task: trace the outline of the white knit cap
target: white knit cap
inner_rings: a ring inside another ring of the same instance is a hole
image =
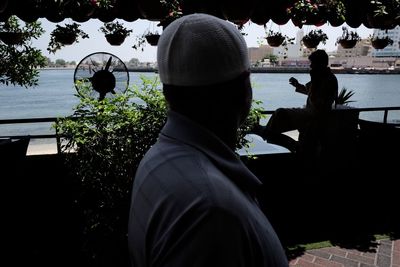
[[[178,19],[171,23],[164,31],[159,39],[157,57],[158,65],[158,69],[161,81],[164,84],[180,86],[193,86],[210,85],[225,82],[234,79],[250,68],[247,46],[243,36],[235,26],[228,22],[210,15],[197,13],[185,16]]]

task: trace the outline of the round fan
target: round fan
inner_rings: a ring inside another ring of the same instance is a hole
[[[74,73],[74,84],[79,94],[82,87],[78,85],[78,82],[88,83],[90,87],[92,96],[101,100],[114,94],[118,93],[122,93],[127,90],[129,83],[129,73],[127,68],[123,61],[114,55],[106,52],[97,52],[89,55],[82,59],[77,66]]]

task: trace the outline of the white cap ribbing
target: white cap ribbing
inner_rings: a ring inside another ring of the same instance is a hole
[[[158,42],[157,58],[159,75],[162,83],[170,85],[183,86],[196,86],[216,84],[231,80],[237,77],[250,68],[247,46],[243,36],[235,26],[228,22],[213,16],[199,13],[185,16],[176,20],[166,27]]]

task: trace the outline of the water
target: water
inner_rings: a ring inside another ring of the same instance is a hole
[[[60,117],[72,114],[73,108],[78,102],[75,95],[76,91],[73,85],[73,70],[41,70],[38,87],[29,88],[0,85],[0,119],[34,118],[47,117]],[[371,107],[400,106],[400,75],[382,75],[338,74],[339,88],[345,87],[350,90],[354,90],[355,94],[352,99],[356,102],[350,104],[356,107]],[[263,107],[267,110],[273,110],[279,107],[301,107],[305,102],[306,96],[295,92],[293,87],[288,83],[288,79],[292,76],[296,78],[302,83],[309,81],[309,74],[280,74],[259,73],[251,75],[254,89],[254,98],[263,101]],[[41,134],[55,133],[48,122],[39,124],[0,125],[0,135]],[[156,73],[130,73],[130,84],[138,83],[140,75],[155,77]],[[382,120],[383,113],[377,112],[362,113],[361,117],[374,120]],[[389,119],[400,119],[400,112],[389,112]]]

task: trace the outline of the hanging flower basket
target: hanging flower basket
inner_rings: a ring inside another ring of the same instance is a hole
[[[350,31],[346,28],[348,27],[342,27],[342,36],[341,36],[337,39],[336,44],[340,44],[344,49],[349,49],[355,47],[356,43],[361,40],[361,38],[357,33],[357,32]]]
[[[274,30],[269,30],[267,33],[267,37],[265,37],[267,40],[268,44],[272,47],[278,47],[282,45],[282,46],[287,47],[288,43],[293,44],[293,42],[294,38],[290,38],[286,35],[284,35],[280,32],[272,31]]]
[[[305,47],[310,48],[317,48],[318,44],[319,46],[320,41],[317,39],[305,39],[303,38],[302,40]]]
[[[325,24],[326,20],[320,13],[326,13],[326,5],[318,5],[317,1],[305,0],[296,0],[287,10],[288,14],[289,14],[294,25],[300,28],[304,25],[315,25],[319,26]]]
[[[344,49],[349,49],[354,48],[357,43],[357,40],[340,40],[339,43]]]
[[[160,38],[160,34],[153,33],[145,35],[146,41],[152,46],[157,46],[159,38]]]
[[[47,49],[50,53],[54,53],[62,47],[66,45],[70,45],[76,42],[78,42],[78,37],[85,38],[89,38],[89,35],[79,29],[80,25],[76,23],[71,23],[73,24],[65,24],[65,26],[56,25],[56,29],[53,30],[50,35],[51,35],[49,44]]]
[[[112,45],[117,46],[121,45],[125,40],[127,36],[129,36],[132,31],[132,30],[125,28],[122,23],[120,23],[117,21],[113,22],[105,23],[104,24],[99,30],[106,35],[105,36],[105,37],[108,42]]]
[[[376,37],[371,39],[371,45],[376,49],[384,49],[386,46],[391,45],[393,44],[393,40],[388,37],[380,38]]]
[[[124,41],[125,41],[126,37],[125,35],[115,34],[106,34],[105,37],[107,41],[110,45],[117,46],[121,45]]]
[[[311,31],[302,38],[302,41],[304,45],[308,48],[316,48],[320,43],[321,42],[324,44],[326,44],[326,40],[328,39],[327,35],[321,30],[320,29],[318,30],[313,30]]]
[[[268,44],[272,47],[278,47],[283,43],[284,39],[284,37],[282,36],[269,36],[267,37],[266,37]]]
[[[4,43],[8,45],[18,45],[22,43],[24,38],[24,34],[21,32],[0,32],[0,40]]]
[[[336,1],[327,1],[326,4],[326,17],[328,21],[331,26],[336,27],[340,26],[345,22],[346,18],[346,7],[343,1],[342,0],[338,0]]]
[[[63,45],[72,45],[76,40],[77,36],[73,33],[67,33],[60,35],[56,35],[55,38],[56,41]]]

